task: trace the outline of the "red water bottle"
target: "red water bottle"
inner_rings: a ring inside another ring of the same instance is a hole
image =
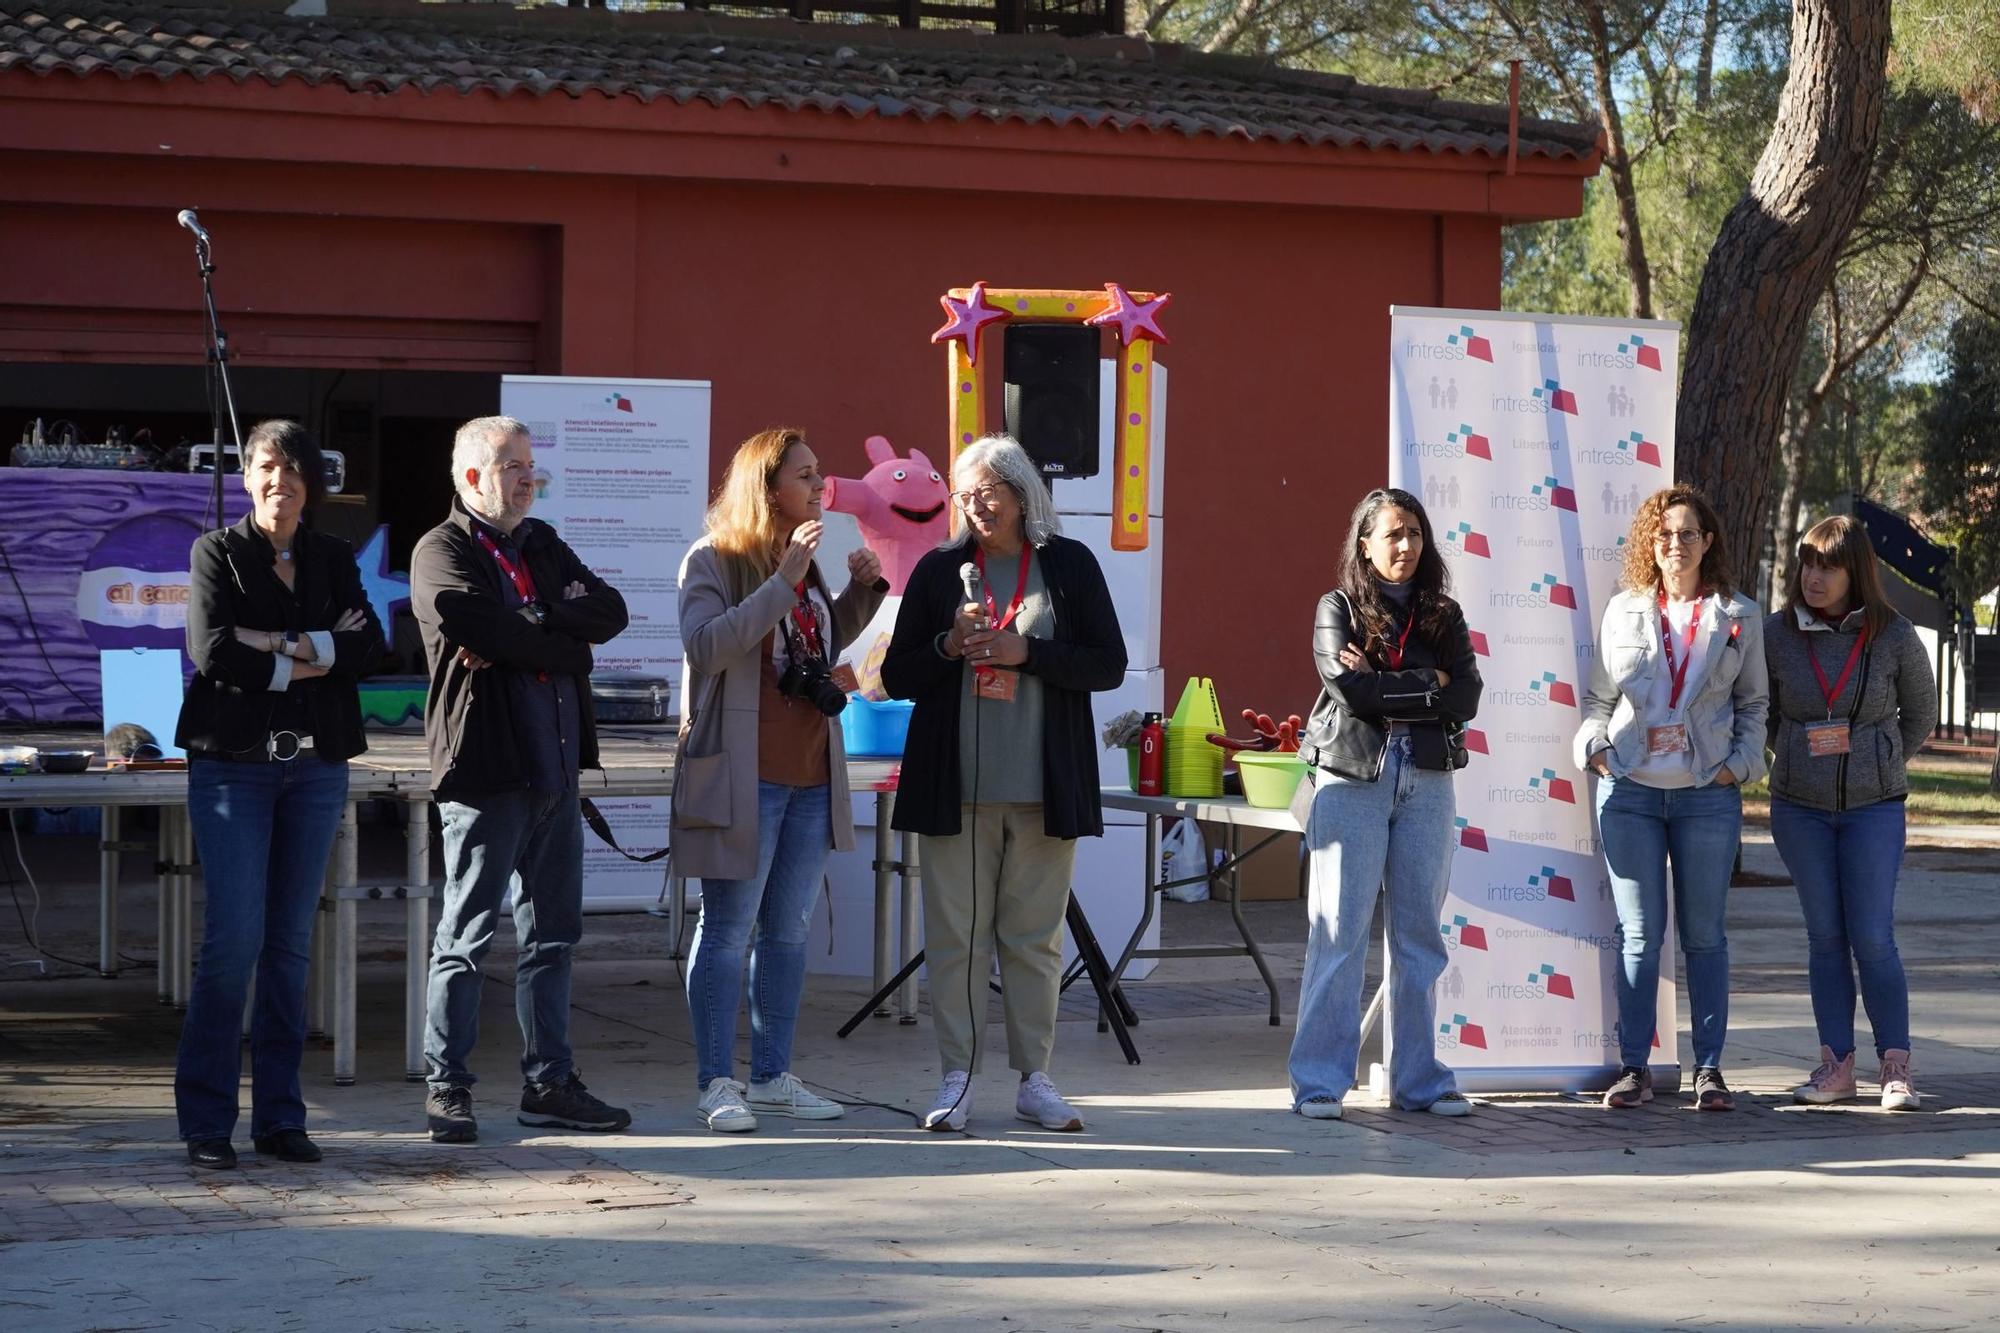
[[[1160,713],[1150,712],[1145,715],[1139,739],[1140,747],[1138,793],[1143,796],[1159,796],[1163,794],[1164,748],[1165,730]]]

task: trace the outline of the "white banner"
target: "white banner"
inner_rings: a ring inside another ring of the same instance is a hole
[[[1437,989],[1438,1052],[1468,1090],[1576,1088],[1619,1060],[1616,1030],[1614,910],[1594,831],[1590,784],[1570,760],[1602,610],[1619,587],[1627,528],[1640,501],[1672,480],[1678,324],[1392,307],[1390,482],[1423,500],[1472,631],[1486,692],[1467,739],[1473,763],[1457,776],[1458,845],[1441,926],[1453,955]],[[1657,1063],[1675,1063],[1671,946],[1663,952]]]
[[[708,493],[710,385],[706,382],[555,377],[504,376],[500,410],[530,426],[539,490],[532,515],[552,524],[582,560],[623,595],[631,618],[627,631],[595,652],[595,673],[658,676],[679,687],[681,649],[678,616],[678,569],[687,548],[701,535]],[[662,862],[642,866],[629,861],[585,830],[585,902],[590,911],[651,907],[660,893]],[[667,804],[663,797],[596,802],[623,847],[638,854],[656,850],[666,840]]]

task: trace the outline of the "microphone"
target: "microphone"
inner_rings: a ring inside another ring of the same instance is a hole
[[[191,231],[201,245],[206,246],[210,244],[210,239],[208,234],[198,221],[196,212],[192,209],[182,209],[177,216],[177,224]]]
[[[959,571],[964,598],[964,604],[976,603],[982,601],[980,571],[972,561],[962,563]]]

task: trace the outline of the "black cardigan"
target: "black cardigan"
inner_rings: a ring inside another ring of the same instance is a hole
[[[174,742],[192,754],[262,760],[278,702],[289,695],[305,716],[304,726],[320,759],[343,760],[366,751],[356,681],[373,670],[384,649],[382,628],[363,590],[352,547],[342,539],[299,526],[292,546],[297,572],[292,598],[288,600],[273,568],[275,554],[271,544],[247,516],[232,527],[207,532],[194,543],[190,558],[190,593],[186,625],[187,651],[197,670],[184,698]],[[367,622],[360,629],[333,632],[335,655],[327,676],[293,682],[286,692],[270,691],[276,656],[239,642],[233,630],[326,631],[348,610],[361,610]]]
[[[1102,834],[1098,748],[1089,694],[1121,685],[1128,660],[1117,616],[1100,567],[1088,547],[1057,535],[1036,550],[1053,612],[1054,638],[1028,640],[1029,657],[1021,669],[1039,676],[1044,686],[1044,824],[1047,835],[1065,839]],[[958,738],[965,662],[940,656],[934,645],[938,634],[950,630],[964,594],[958,568],[972,555],[971,538],[953,548],[933,550],[921,559],[909,578],[881,677],[891,697],[915,700],[891,825],[899,831],[949,837],[962,831]]]
[[[548,524],[525,518],[511,535],[546,607],[546,623],[534,624],[507,601],[499,564],[476,543],[469,512],[455,496],[448,517],[419,540],[411,559],[412,609],[420,628],[431,675],[425,717],[434,792],[447,799],[527,788],[528,762],[507,691],[492,674],[503,669],[556,672],[571,676],[580,705],[580,768],[600,766],[589,681],[595,645],[607,642],[626,629],[629,615],[622,596],[587,567]],[[494,665],[476,672],[457,661],[460,647]],[[573,582],[586,586],[584,597],[565,599],[560,591]]]

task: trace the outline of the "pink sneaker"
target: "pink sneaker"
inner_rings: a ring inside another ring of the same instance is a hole
[[[1893,1111],[1912,1111],[1921,1109],[1921,1097],[1912,1087],[1910,1069],[1910,1052],[1906,1050],[1893,1049],[1882,1052],[1878,1076],[1881,1088],[1881,1107]]]
[[[1857,1094],[1853,1052],[1837,1060],[1829,1047],[1820,1047],[1820,1062],[1807,1081],[1793,1090],[1794,1102],[1802,1104],[1823,1105],[1854,1099]]]

